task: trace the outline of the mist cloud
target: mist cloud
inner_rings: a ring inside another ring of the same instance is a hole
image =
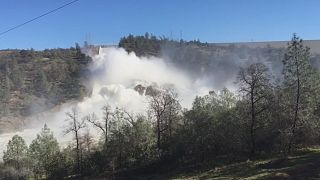
[[[189,76],[187,71],[182,70],[165,60],[160,58],[152,57],[138,57],[133,53],[127,53],[123,48],[102,48],[99,54],[92,57],[93,61],[90,67],[91,75],[92,94],[88,97],[86,97],[80,102],[72,102],[66,103],[50,111],[35,115],[28,120],[29,124],[26,129],[20,132],[1,134],[0,136],[2,147],[0,147],[0,152],[2,152],[9,139],[15,134],[19,134],[26,140],[28,144],[35,138],[35,134],[39,133],[44,124],[47,123],[48,127],[52,129],[59,142],[64,144],[73,137],[70,135],[67,136],[62,133],[68,123],[64,122],[66,118],[65,113],[69,111],[74,107],[78,109],[80,118],[94,112],[100,119],[102,115],[102,107],[107,104],[114,108],[116,107],[123,108],[130,112],[137,113],[145,113],[148,107],[148,97],[144,95],[140,95],[134,88],[138,85],[146,86],[152,86],[156,88],[169,87],[176,90],[181,101],[182,106],[186,107],[190,107],[192,102],[196,95],[202,95],[207,93],[211,89],[207,85],[205,79],[196,79]]]

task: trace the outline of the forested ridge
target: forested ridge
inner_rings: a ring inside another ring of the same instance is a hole
[[[285,52],[286,47],[273,47],[271,42],[265,42],[265,45],[251,47],[245,43],[238,45],[236,43],[222,44],[202,42],[198,40],[186,41],[182,39],[178,40],[174,40],[163,36],[157,37],[151,34],[147,33],[143,36],[137,36],[129,35],[120,39],[119,46],[125,49],[129,52],[134,52],[139,56],[154,56],[161,57],[165,59],[174,66],[187,72],[191,76],[196,78],[203,77],[210,78],[215,87],[221,89],[227,85],[225,84],[233,84],[240,66],[246,66],[246,64],[259,62],[265,64],[276,78],[281,76],[283,63],[282,62]],[[318,68],[320,67],[320,52],[313,51],[315,53],[311,53],[309,59],[312,66]],[[226,82],[231,79],[232,79],[232,82]]]
[[[37,51],[33,49],[27,50],[8,49],[8,50],[0,50],[0,79],[1,83],[0,90],[0,111],[3,127],[0,128],[0,132],[7,128],[18,128],[22,125],[17,119],[50,109],[55,106],[73,99],[78,100],[82,98],[87,92],[81,81],[86,78],[88,71],[87,66],[91,60],[90,58],[82,53],[79,45],[76,45],[76,48],[62,49],[63,48],[53,49],[48,49],[41,51]]]
[[[307,151],[319,145],[320,136],[319,132],[320,104],[320,75],[316,65],[315,56],[310,54],[310,50],[298,36],[294,35],[286,48],[278,50],[273,50],[267,47],[261,48],[254,58],[259,57],[264,50],[274,54],[268,58],[271,63],[282,64],[276,78],[268,65],[269,64],[258,61],[235,70],[237,75],[235,79],[237,86],[236,94],[225,88],[218,91],[210,91],[207,95],[195,97],[191,109],[182,108],[179,101],[179,96],[174,89],[162,89],[156,90],[149,94],[147,115],[135,114],[120,108],[112,108],[107,104],[100,108],[103,113],[103,117],[99,118],[94,114],[90,114],[80,117],[77,108],[66,113],[66,119],[69,124],[64,129],[66,134],[72,134],[74,138],[67,147],[61,147],[49,127],[45,126],[28,147],[23,138],[17,135],[10,140],[4,153],[0,174],[3,179],[25,179],[29,178],[40,179],[46,178],[50,179],[77,178],[85,177],[93,179],[105,178],[116,179],[143,179],[158,178],[167,179],[175,176],[171,174],[164,176],[159,175],[178,168],[182,171],[191,172],[201,168],[214,168],[206,178],[222,176],[229,179],[240,179],[253,176],[252,172],[240,173],[228,166],[232,162],[241,162],[233,166],[241,166],[245,170],[255,167],[254,173],[263,173],[263,178],[295,178],[296,174],[290,167],[294,158],[308,160],[312,157],[319,157],[319,153],[315,151]],[[159,55],[163,53],[172,56],[177,56],[180,52],[175,53],[165,50],[166,47],[175,48],[186,48],[202,57],[204,64],[209,61],[207,54],[212,47],[206,43],[162,40],[146,35],[137,37],[131,36],[121,39],[119,46],[124,48],[128,51],[133,51],[140,55]],[[96,128],[100,133],[102,137],[96,137],[85,129],[89,126]],[[220,51],[240,50],[235,47],[218,47],[221,56],[227,55]],[[195,73],[209,72],[211,65],[206,70],[195,64]],[[199,58],[190,55],[185,61],[186,65]],[[256,160],[266,157],[277,157],[273,159],[256,163]],[[223,174],[226,168],[231,168],[229,174]],[[312,178],[317,178],[320,174],[312,174]],[[288,167],[280,170],[276,169],[283,166]],[[243,54],[243,58],[248,59],[247,54]],[[314,166],[309,164],[306,169]],[[260,58],[265,61],[265,56]]]

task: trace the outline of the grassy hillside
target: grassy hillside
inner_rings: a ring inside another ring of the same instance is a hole
[[[176,179],[240,179],[282,179],[306,179],[319,178],[320,151],[316,148],[317,149],[302,149],[294,153],[286,159],[285,159],[280,156],[274,156],[262,158],[251,161],[243,161],[222,165],[217,165],[212,168],[202,170],[198,172],[193,172],[189,173],[176,175],[171,178]]]
[[[320,171],[319,163],[320,165],[320,151],[319,146],[315,148],[307,148],[298,150],[294,152],[286,158],[278,154],[276,155],[269,155],[257,157],[252,160],[223,157],[217,157],[216,160],[208,161],[198,164],[191,164],[188,166],[183,166],[175,164],[169,164],[161,168],[136,171],[126,174],[119,175],[118,179],[191,179],[209,179],[218,180],[241,179],[251,180],[258,179],[268,180],[275,179],[316,179],[320,178],[319,170]]]

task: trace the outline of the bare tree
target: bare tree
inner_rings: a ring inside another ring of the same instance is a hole
[[[70,122],[65,130],[65,134],[73,133],[76,143],[76,152],[77,170],[78,172],[81,176],[81,168],[80,143],[80,132],[79,132],[82,128],[86,127],[85,120],[83,117],[80,121],[79,117],[78,112],[76,108],[72,108],[71,111],[66,113],[67,118],[66,121]]]
[[[108,130],[110,125],[109,124],[113,115],[113,113],[110,106],[108,105],[107,105],[102,108],[103,110],[103,117],[101,122],[94,113],[86,117],[86,120],[102,132],[105,138],[105,147],[107,146],[108,138]]]
[[[256,143],[255,130],[257,127],[257,122],[258,116],[268,108],[268,98],[270,98],[270,86],[271,88],[270,77],[271,75],[269,74],[268,69],[264,64],[260,63],[256,63],[251,65],[245,69],[241,69],[238,76],[238,80],[240,87],[240,91],[243,95],[244,100],[249,103],[249,108],[248,106],[250,117],[249,129],[250,137],[251,149],[250,151],[251,155],[255,153],[256,147]]]
[[[90,153],[92,148],[92,144],[94,143],[92,135],[90,133],[89,129],[87,128],[85,133],[82,138],[83,138],[83,142],[86,149],[88,153]]]
[[[171,111],[177,109],[172,106],[179,104],[177,98],[177,94],[172,90],[168,90],[164,91],[157,91],[159,92],[151,94],[151,99],[149,104],[151,112],[154,116],[156,121],[157,144],[158,151],[159,149],[160,151],[162,147],[161,144],[163,133],[168,130],[171,134],[173,112]]]

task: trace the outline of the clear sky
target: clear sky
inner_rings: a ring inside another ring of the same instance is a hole
[[[0,37],[0,49],[9,48],[33,48],[38,49],[73,46],[75,42],[83,43],[86,39],[95,44],[117,44],[120,38],[130,33],[136,35],[143,35],[146,31],[159,36],[163,35],[179,39],[181,30],[183,39],[189,40],[198,39],[209,42],[267,41],[276,40],[289,40],[294,32],[304,39],[320,39],[320,0],[314,0],[80,0],[74,4],[8,33]],[[72,0],[0,0],[0,33],[8,29],[71,1]]]

